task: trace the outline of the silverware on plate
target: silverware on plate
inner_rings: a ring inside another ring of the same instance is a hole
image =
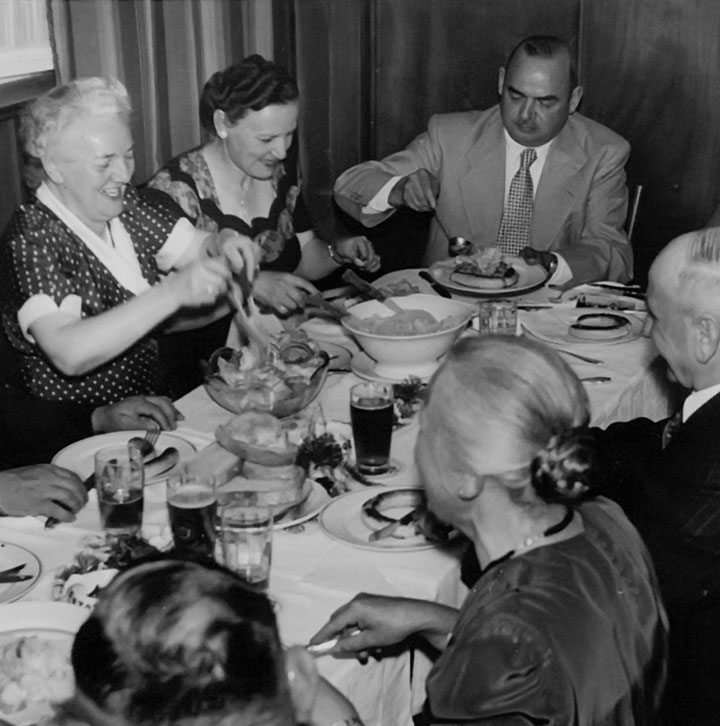
[[[12,583],[23,582],[32,579],[33,575],[25,575],[17,573],[9,573],[11,574],[0,575],[0,584],[8,584]]]
[[[452,299],[452,295],[448,288],[440,283],[426,270],[420,270],[418,273],[419,277],[427,282],[431,287],[435,293],[442,297]]]

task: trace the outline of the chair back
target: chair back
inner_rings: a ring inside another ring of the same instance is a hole
[[[630,202],[626,222],[625,229],[629,242],[632,244],[636,223],[639,205],[643,189],[643,185],[637,185],[632,191],[630,197]]]

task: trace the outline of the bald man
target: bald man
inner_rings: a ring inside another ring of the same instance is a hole
[[[667,363],[669,377],[690,391],[679,413],[670,420],[655,422],[644,419],[616,424],[597,434],[601,459],[610,467],[602,493],[618,501],[643,537],[654,561],[671,624],[671,656],[668,702],[670,724],[720,724],[720,228],[712,228],[684,235],[667,244],[650,268],[647,301],[649,313],[645,330]]]

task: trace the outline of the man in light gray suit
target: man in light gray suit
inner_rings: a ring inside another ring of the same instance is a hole
[[[572,284],[601,279],[628,282],[632,276],[632,251],[623,227],[627,210],[627,191],[624,167],[631,147],[616,133],[576,112],[582,93],[568,44],[553,36],[533,36],[518,43],[499,75],[500,104],[487,110],[435,115],[430,120],[428,128],[405,149],[378,161],[365,162],[344,172],[335,183],[335,199],[341,208],[370,228],[384,221],[401,205],[419,211],[435,210],[425,255],[426,264],[447,257],[447,234],[471,239],[477,248],[498,244],[503,215],[510,219],[514,178],[522,172],[521,159],[528,148],[534,150],[528,171],[532,179],[530,219],[526,220],[524,257],[527,261],[542,264],[552,275],[553,284]]]

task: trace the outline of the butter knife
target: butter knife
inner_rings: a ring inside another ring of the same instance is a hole
[[[23,582],[32,579],[33,575],[25,575],[17,573],[9,573],[4,575],[0,575],[0,584],[7,584],[12,583]]]
[[[436,281],[434,277],[426,270],[420,270],[418,273],[419,277],[428,283],[436,294],[449,299],[452,299],[452,295],[448,288]]]

